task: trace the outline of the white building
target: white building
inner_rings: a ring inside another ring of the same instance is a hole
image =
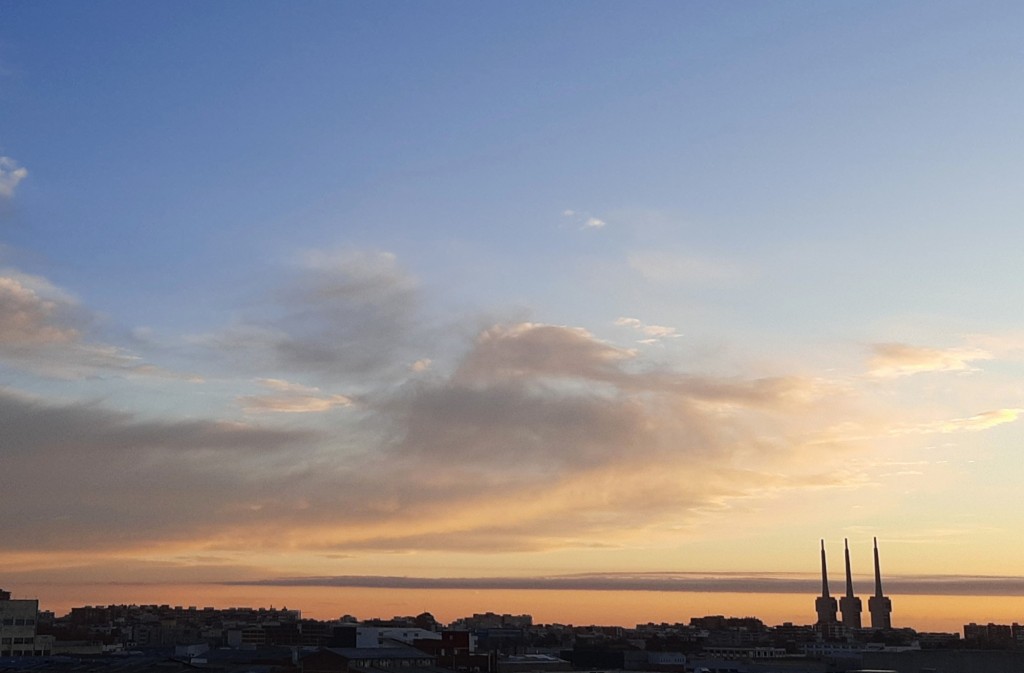
[[[12,600],[9,593],[0,589],[0,656],[46,656],[52,652],[53,636],[36,636],[36,625],[38,617],[38,600]]]
[[[441,640],[442,634],[413,627],[404,628],[400,627],[365,627],[361,626],[356,628],[356,648],[376,648],[392,646],[396,642],[411,645],[416,639],[431,640]]]

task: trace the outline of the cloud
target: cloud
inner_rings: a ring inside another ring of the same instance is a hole
[[[104,373],[112,373],[122,376],[133,376],[196,379],[190,375],[180,375],[142,361],[140,357],[116,346],[85,341],[84,331],[90,324],[91,316],[79,306],[75,299],[41,277],[8,269],[0,271],[0,361],[22,370],[57,379],[77,379]]]
[[[800,413],[817,404],[811,384],[795,379],[732,380],[692,377],[661,371],[630,371],[635,354],[599,340],[579,328],[530,323],[500,324],[482,332],[449,380],[410,385],[379,408],[396,432],[386,450],[389,479],[405,485],[389,502],[395,512],[412,511],[414,501],[427,520],[435,505],[443,508],[445,538],[424,530],[393,530],[347,543],[372,548],[435,548],[439,545],[481,550],[491,548],[540,549],[641,535],[657,522],[698,516],[705,506],[729,498],[830,480],[820,474],[807,483],[796,477],[782,478],[776,471],[799,454],[799,436],[780,436],[763,422],[765,415]],[[745,470],[732,466],[746,460]]]
[[[354,403],[349,396],[337,394],[323,394],[319,388],[306,386],[277,379],[262,379],[258,381],[263,387],[273,390],[276,394],[242,396],[237,399],[247,413],[273,412],[278,413],[317,413],[350,406]]]
[[[1007,408],[987,411],[964,418],[958,418],[926,423],[897,426],[891,430],[890,434],[896,435],[907,434],[925,434],[940,433],[945,434],[959,432],[972,432],[981,431],[1016,421],[1024,411],[1020,408]]]
[[[423,358],[413,362],[410,366],[410,370],[417,373],[426,371],[430,368],[432,364],[432,360],[428,358]]]
[[[0,198],[12,198],[19,183],[28,176],[28,170],[18,165],[16,161],[9,157],[5,156],[0,156]]]
[[[311,252],[300,258],[292,276],[270,302],[252,308],[241,321],[224,330],[193,339],[217,351],[219,356],[231,359],[235,371],[312,375],[324,379],[401,378],[406,372],[400,363],[412,360],[411,353],[423,347],[417,317],[417,282],[400,268],[394,255],[386,252],[344,251],[335,253]]]
[[[75,555],[73,551],[50,553],[45,560],[35,556],[27,563],[10,562],[5,557],[5,580],[11,584],[33,584],[60,585],[68,583],[70,576],[77,586],[89,583],[97,583],[106,587],[154,583],[165,586],[176,584],[196,584],[222,581],[226,578],[248,578],[257,583],[267,570],[245,565],[243,560],[223,560],[215,557],[190,559],[149,559],[117,554],[99,555],[88,560]],[[116,573],[111,572],[111,567],[116,568]]]
[[[0,388],[0,425],[4,430],[4,450],[0,457],[0,488],[9,504],[6,517],[0,518],[0,538],[5,539],[5,550],[71,548],[86,549],[127,547],[147,541],[196,538],[212,526],[223,525],[227,516],[238,520],[239,505],[275,487],[295,466],[294,456],[285,461],[287,450],[314,440],[318,435],[308,431],[282,430],[209,420],[191,421],[147,420],[92,404],[55,405]],[[267,469],[278,478],[265,478]]]
[[[886,437],[896,437],[913,435],[949,434],[965,432],[979,432],[1017,421],[1024,412],[1022,408],[1005,408],[981,412],[967,417],[937,420],[917,423],[881,423],[871,427],[866,427],[860,423],[848,422],[828,428],[821,433],[821,437],[813,443],[824,444],[839,442],[864,442],[876,440]]]
[[[513,577],[426,577],[359,575],[292,577],[221,582],[227,585],[295,587],[351,587],[407,589],[477,590],[634,591],[712,593],[750,593],[814,595],[820,588],[820,578],[796,573],[694,573],[647,572],[643,573],[595,573],[547,576]],[[944,575],[893,575],[885,577],[887,593],[898,595],[964,596],[1024,596],[1024,579],[1012,576]],[[859,578],[862,585],[868,586],[871,578]]]
[[[256,381],[262,386],[269,389],[284,393],[297,393],[301,394],[318,393],[320,388],[307,386],[302,384],[294,383],[279,379],[267,378]]]
[[[417,356],[424,352],[417,284],[387,252],[307,254],[279,293],[231,328],[206,339],[222,357],[233,356],[251,388],[234,402],[263,422],[296,423],[295,414],[319,413],[318,432],[219,422],[214,411],[204,420],[146,419],[105,409],[101,404],[53,404],[0,390],[0,417],[7,453],[0,457],[0,486],[21,508],[0,527],[11,549],[139,549],[155,544],[197,553],[263,548],[349,553],[360,551],[456,550],[483,552],[658,543],[671,527],[745,500],[774,497],[787,491],[846,486],[853,477],[834,468],[851,440],[846,388],[803,376],[699,376],[645,362],[636,350],[609,342],[580,327],[532,322],[501,322],[482,329],[446,371]],[[8,272],[0,277],[0,308],[8,318],[0,329],[0,357],[77,371],[133,371],[153,367],[128,352],[83,340],[84,317],[75,300],[38,278]],[[1020,409],[1003,409],[937,424],[889,425],[889,435],[983,429],[1017,419]],[[653,339],[674,337],[675,329],[621,316],[615,323]],[[325,414],[357,403],[359,413]],[[845,429],[822,439],[822,428]],[[46,473],[45,487],[33,476]]]
[[[52,287],[42,279],[8,271],[0,277],[0,348],[30,346],[56,343],[61,344],[76,340],[79,335],[78,331],[68,326],[60,324],[60,314],[68,309],[70,304],[66,298],[57,294]]]
[[[621,317],[615,320],[614,325],[632,328],[637,330],[647,337],[639,342],[644,344],[656,343],[661,340],[667,338],[676,338],[680,336],[677,332],[676,328],[666,326],[649,324],[644,323],[638,319],[627,317]]]
[[[653,251],[638,251],[628,254],[627,261],[629,266],[650,282],[675,284],[680,283],[703,283],[714,284],[731,283],[744,279],[748,273],[733,262],[690,254],[655,250]]]
[[[873,356],[869,364],[869,375],[878,378],[893,378],[928,372],[953,371],[974,371],[971,362],[992,359],[992,354],[984,350],[973,348],[958,348],[942,349],[921,347],[900,343],[881,343],[872,345]]]
[[[6,465],[0,472],[0,486],[18,509],[0,525],[0,535],[10,549],[130,548],[156,544],[204,551],[267,548],[349,553],[355,550],[457,549],[480,552],[615,545],[634,538],[650,540],[664,523],[692,520],[730,500],[833,483],[824,463],[786,473],[801,462],[801,419],[842,412],[813,383],[786,377],[747,380],[690,376],[640,367],[633,352],[599,340],[581,328],[533,323],[509,323],[484,329],[449,375],[420,378],[360,398],[360,411],[326,434],[206,421],[151,421],[89,405],[51,405],[11,393],[0,394],[0,426],[5,428]],[[279,377],[257,381],[268,393],[242,399],[252,411],[313,411],[345,405],[349,399]]]
[[[617,362],[633,358],[636,353],[599,341],[585,329],[531,323],[497,325],[482,332],[478,337],[474,348],[464,360],[455,375],[456,380],[465,382],[528,377],[547,377],[605,379],[615,375]]]
[[[571,209],[567,209],[562,212],[562,217],[568,219],[580,229],[601,229],[608,225],[606,221],[602,219],[585,212],[578,211]]]

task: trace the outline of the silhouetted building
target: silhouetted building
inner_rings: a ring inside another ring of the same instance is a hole
[[[968,646],[995,649],[1003,649],[1013,646],[1015,642],[1015,636],[1020,629],[1018,624],[1009,625],[990,623],[982,625],[971,623],[963,626],[964,640]]]
[[[458,671],[472,671],[476,673],[491,673],[497,669],[497,658],[495,652],[477,653],[475,649],[475,637],[469,631],[455,631],[447,630],[440,633],[441,639],[417,639],[412,643],[414,647],[427,653],[434,657],[437,667]]]
[[[843,625],[849,629],[861,629],[861,624],[862,603],[860,598],[855,597],[853,590],[850,556],[848,545],[848,541],[844,538],[845,565],[846,577],[846,594],[839,602]]]
[[[883,594],[882,588],[877,539],[878,538],[874,538],[874,561],[875,583],[875,594],[869,598],[869,610],[871,618],[871,629],[887,630],[892,628],[891,623],[891,618],[892,604],[891,599]]]

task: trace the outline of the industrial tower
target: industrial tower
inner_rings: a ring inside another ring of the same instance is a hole
[[[883,595],[878,551],[877,538],[874,538],[874,560],[875,582],[875,595],[869,598],[869,610],[871,618],[871,627],[874,629],[882,629],[886,630],[891,629],[891,616],[892,606],[891,599]]]
[[[822,627],[836,624],[837,620],[837,603],[836,599],[831,597],[829,593],[827,576],[826,557],[824,545],[824,540],[821,540],[821,561],[822,583],[822,595],[815,600],[815,607],[817,614],[817,625]]]
[[[846,577],[846,593],[844,597],[840,599],[839,604],[842,616],[842,623],[846,628],[855,629],[861,629],[862,600],[854,596],[848,540],[844,538],[845,563]]]

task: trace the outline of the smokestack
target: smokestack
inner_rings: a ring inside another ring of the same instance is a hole
[[[875,595],[869,598],[869,609],[871,616],[872,628],[877,629],[886,630],[891,629],[891,620],[892,602],[890,598],[884,596],[882,588],[877,538],[874,538],[874,559],[875,581]]]
[[[850,554],[848,544],[848,540],[844,538],[845,561],[846,577],[846,596],[851,598],[854,596],[853,589],[850,558]]]
[[[821,563],[822,585],[822,597],[829,598],[829,593],[827,577],[826,557],[823,538],[821,541]],[[877,549],[876,551],[876,559],[877,557]],[[876,563],[876,569],[877,567],[877,561]]]
[[[875,596],[881,597],[883,594],[881,580],[879,557],[877,541],[877,537],[873,538],[874,546],[874,561],[875,583]]]
[[[837,618],[838,605],[835,598],[830,597],[828,587],[826,558],[824,545],[824,541],[822,538],[821,546],[822,595],[815,600],[815,607],[817,615],[817,625],[823,629],[827,629],[829,625],[833,625],[837,623]]]
[[[846,575],[846,594],[839,602],[839,607],[842,614],[842,622],[847,628],[854,629],[861,629],[861,622],[862,604],[861,599],[854,596],[853,590],[852,575],[848,540],[844,538],[845,565]]]

